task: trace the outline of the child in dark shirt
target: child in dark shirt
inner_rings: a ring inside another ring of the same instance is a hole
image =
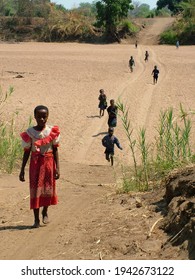
[[[158,71],[157,66],[154,66],[154,68],[151,74],[152,76],[153,74],[153,82],[154,84],[157,83],[159,73],[159,69]]]
[[[107,109],[108,115],[108,127],[116,127],[117,123],[117,115],[118,109],[116,105],[115,106],[115,102],[114,99],[111,99],[110,101],[110,105]]]
[[[145,59],[144,59],[146,63],[148,61],[149,55],[148,51],[146,51],[145,54]]]
[[[103,115],[104,117],[104,111],[107,107],[107,103],[106,98],[107,100],[106,94],[105,94],[103,89],[100,89],[99,93],[100,92],[98,99],[99,100],[99,104],[98,106],[100,110],[100,119]]]
[[[135,65],[135,62],[133,56],[131,56],[129,60],[129,63],[130,71],[133,72],[133,69]]]
[[[111,165],[113,165],[114,148],[114,144],[116,144],[117,147],[122,150],[122,148],[120,144],[118,139],[114,136],[114,129],[115,128],[111,127],[108,129],[108,133],[102,140],[102,144],[106,149],[104,153],[105,153],[105,158],[110,162],[111,159]]]

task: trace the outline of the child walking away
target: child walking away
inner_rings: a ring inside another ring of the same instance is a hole
[[[107,109],[108,115],[108,127],[116,127],[117,123],[117,117],[118,109],[116,105],[115,106],[115,102],[114,99],[111,99],[110,101],[110,105]]]
[[[177,41],[176,43],[176,47],[178,50],[179,46],[179,41]]]
[[[58,148],[59,144],[60,132],[58,126],[54,126],[46,125],[48,118],[49,112],[48,108],[42,105],[38,105],[34,110],[34,115],[37,125],[33,127],[28,128],[25,132],[21,133],[22,143],[24,150],[22,165],[21,170],[19,176],[19,180],[23,182],[25,181],[25,167],[27,163],[30,155],[29,177],[30,187],[30,209],[33,209],[34,213],[34,223],[33,227],[37,229],[40,225],[39,214],[39,208],[43,206],[42,213],[42,221],[45,225],[49,222],[48,217],[48,206],[57,204],[58,202],[56,190],[55,180],[59,179],[60,175],[59,165]]]
[[[107,107],[107,100],[106,100],[107,98],[105,94],[103,89],[100,89],[100,94],[98,98],[99,102],[99,106],[98,106],[100,110],[100,119],[103,115],[104,117],[104,111]]]
[[[137,39],[135,43],[135,48],[137,48],[138,44]]]
[[[105,153],[105,156],[106,160],[110,162],[111,160],[111,165],[113,166],[114,147],[114,145],[115,143],[117,147],[122,150],[122,148],[120,144],[118,139],[114,136],[114,129],[115,128],[111,127],[108,129],[108,133],[102,140],[102,144],[106,149],[104,153]]]
[[[133,72],[133,67],[135,66],[135,62],[133,56],[131,56],[129,62],[130,71]]]
[[[149,55],[148,51],[146,51],[145,54],[145,59],[144,59],[146,63],[148,61]]]
[[[157,66],[154,66],[154,68],[151,75],[153,75],[153,82],[154,84],[157,83],[159,73],[159,69],[158,71]]]

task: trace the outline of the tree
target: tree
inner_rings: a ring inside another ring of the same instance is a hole
[[[183,17],[186,18],[190,18],[195,21],[195,1],[193,0],[188,0],[181,2],[179,5],[179,7],[181,7],[183,11]]]
[[[171,16],[171,12],[168,8],[167,6],[161,9],[156,9],[154,12],[156,16],[160,16],[167,17]]]
[[[97,21],[97,25],[100,27],[104,27],[108,38],[113,39],[114,38],[120,41],[117,35],[117,27],[121,20],[127,17],[128,13],[129,10],[133,8],[131,4],[131,0],[101,0],[103,1],[99,1],[96,3],[97,15],[96,17]]]
[[[182,0],[158,0],[157,3],[157,8],[158,10],[163,8],[167,6],[169,10],[170,10],[174,13],[175,13],[179,10],[178,5]]]
[[[147,4],[141,4],[138,2],[133,2],[134,9],[130,12],[130,15],[136,17],[147,17],[150,13],[150,6]]]
[[[87,3],[89,2],[84,3],[82,2],[80,3],[78,8],[75,10],[81,11],[83,15],[84,14],[86,16],[91,17],[95,17],[96,15],[96,4],[94,1],[91,3]]]

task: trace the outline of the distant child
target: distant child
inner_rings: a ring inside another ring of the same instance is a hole
[[[135,43],[135,48],[137,48],[138,44],[137,39]]]
[[[151,74],[152,76],[153,74],[153,82],[154,84],[157,83],[158,79],[159,71],[157,68],[157,66],[154,66],[154,68]]]
[[[114,136],[114,129],[115,128],[111,127],[108,129],[108,133],[102,140],[102,144],[106,149],[104,153],[105,153],[105,156],[106,160],[110,162],[111,159],[111,165],[113,165],[114,148],[114,144],[116,144],[117,147],[122,150],[122,148],[120,144],[118,139]]]
[[[135,65],[135,62],[133,56],[131,56],[129,60],[129,63],[130,71],[133,72],[133,69]]]
[[[104,111],[107,107],[107,98],[105,94],[103,89],[100,89],[100,94],[98,98],[99,102],[99,105],[98,106],[100,110],[100,119],[103,115],[104,117]]]
[[[145,55],[145,59],[144,59],[146,63],[148,61],[149,55],[148,51],[146,50]]]
[[[178,50],[179,46],[179,41],[177,41],[176,43],[176,47]]]
[[[108,127],[116,127],[117,123],[117,118],[118,108],[115,104],[115,103],[114,99],[111,99],[110,101],[110,105],[107,109],[108,115]]]
[[[59,162],[58,151],[60,132],[58,126],[54,126],[46,125],[49,115],[49,111],[47,107],[42,105],[38,105],[34,110],[34,115],[37,125],[32,127],[28,128],[25,132],[21,133],[22,143],[24,150],[22,165],[21,170],[19,176],[19,180],[23,182],[25,181],[25,167],[31,154],[29,170],[30,194],[30,209],[33,209],[34,213],[34,222],[33,227],[37,229],[40,225],[39,214],[39,208],[43,206],[42,213],[42,222],[47,225],[48,221],[48,206],[57,204],[58,200],[56,192],[56,187],[55,180],[60,178]]]

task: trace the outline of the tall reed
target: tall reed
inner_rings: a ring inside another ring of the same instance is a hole
[[[18,114],[16,112],[11,119],[10,121],[6,122],[6,123],[1,120],[0,123],[0,159],[1,157],[0,165],[0,169],[10,173],[12,172],[21,154],[21,146],[20,141],[16,135],[15,134],[15,118]],[[3,115],[4,111],[4,106],[5,106],[8,99],[12,94],[14,90],[13,87],[10,86],[9,90],[4,93],[0,86],[0,115]]]
[[[134,168],[136,181],[136,186],[140,185],[139,184],[138,175],[138,171],[136,157],[135,148],[136,144],[136,140],[132,138],[134,137],[132,135],[133,131],[129,118],[129,109],[127,109],[125,105],[119,100],[118,99],[117,106],[118,108],[121,113],[121,118],[123,126],[125,130],[125,132],[129,142],[129,145],[131,152],[134,164]]]
[[[15,115],[10,122],[11,123],[2,124],[0,128],[0,159],[1,157],[0,169],[5,171],[8,173],[12,173],[13,169],[15,168],[18,161],[21,157],[22,154],[21,143],[20,139],[16,136],[15,129]]]
[[[139,143],[138,147],[141,153],[141,165],[142,167],[141,172],[141,176],[143,173],[143,178],[140,178],[143,183],[144,187],[144,189],[148,189],[149,185],[149,174],[148,176],[149,170],[149,157],[150,147],[146,142],[146,130],[147,129],[144,128],[140,129],[140,130],[138,142]]]
[[[2,89],[0,85],[0,114],[2,114],[3,107],[5,104],[5,103],[7,100],[12,94],[14,90],[15,89],[11,86],[10,86],[8,91],[4,92],[3,93]]]
[[[180,105],[180,117],[175,117],[174,114],[173,108],[169,108],[164,111],[160,111],[159,120],[156,130],[157,134],[154,139],[149,144],[146,138],[146,128],[140,128],[138,136],[138,140],[134,139],[132,135],[133,130],[129,118],[129,109],[119,100],[117,104],[124,129],[128,139],[130,149],[134,164],[134,170],[133,174],[129,174],[130,173],[123,170],[124,191],[128,191],[132,190],[132,186],[136,187],[138,191],[148,190],[148,188],[156,183],[166,174],[173,169],[195,162],[195,152],[191,146],[191,124],[190,113],[185,112],[181,104]],[[129,178],[125,176],[128,173]],[[139,155],[137,151],[141,151]]]

